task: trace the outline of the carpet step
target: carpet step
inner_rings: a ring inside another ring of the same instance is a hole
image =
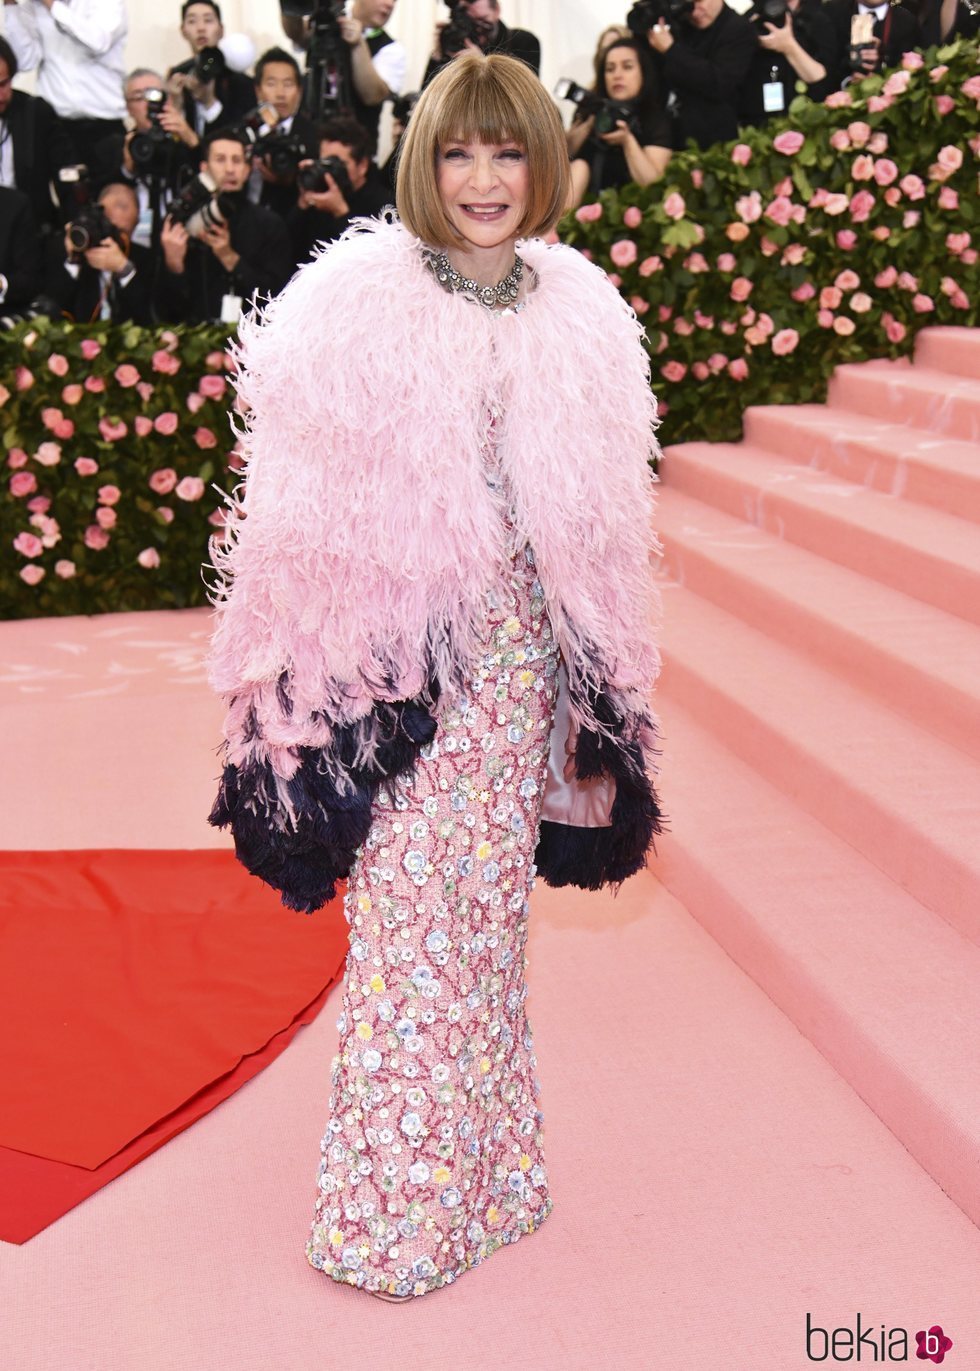
[[[907,362],[876,361],[866,363],[848,364],[837,368],[829,387],[828,402],[835,409],[851,410],[874,417],[888,416],[891,422],[903,423],[968,441],[980,441],[980,381],[917,365],[913,367]]]
[[[939,326],[921,331],[916,338],[915,355],[915,365],[962,376],[974,380],[980,379],[980,330],[975,329]]]
[[[980,760],[980,631],[973,625],[778,538],[689,497],[670,485],[660,489],[656,526],[664,548],[664,569],[670,578],[864,690],[930,732]]]
[[[696,443],[667,447],[662,465],[662,478],[667,485],[844,566],[950,613],[980,624],[980,539],[972,523],[933,509],[903,501],[784,459],[750,444]]]
[[[890,494],[980,523],[980,445],[904,425],[820,405],[750,407],[745,413],[745,443],[780,455],[784,459]]]
[[[980,1224],[980,1196],[974,1175],[980,1148],[980,1085],[972,1047],[980,1002],[980,948],[932,914],[847,844],[794,806],[694,721],[673,697],[663,702],[665,794],[673,829],[660,840],[655,872],[706,930],[786,1014],[975,1224]]]
[[[665,584],[664,667],[658,691],[668,701],[680,704],[768,781],[856,849],[920,901],[973,940],[980,943],[980,847],[976,840],[976,816],[980,806],[980,765],[970,757],[885,708],[862,691],[685,588]],[[701,783],[711,790],[711,778],[702,776]]]

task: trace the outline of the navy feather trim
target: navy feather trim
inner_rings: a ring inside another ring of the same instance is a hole
[[[226,766],[208,821],[215,827],[231,826],[237,856],[249,872],[279,891],[285,907],[310,914],[336,896],[336,882],[349,874],[357,851],[370,830],[374,792],[381,783],[393,788],[394,778],[412,771],[419,748],[433,738],[437,726],[425,704],[418,700],[378,704],[375,708],[382,738],[372,765],[353,765],[357,750],[357,725],[350,725],[336,729],[332,750],[350,773],[350,788],[341,794],[323,767],[323,749],[299,748],[300,765],[286,787],[298,820],[293,828],[279,806],[276,778],[268,761],[256,761],[243,767]]]

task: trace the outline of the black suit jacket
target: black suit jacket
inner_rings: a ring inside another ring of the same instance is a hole
[[[897,4],[892,4],[884,20],[875,23],[872,35],[881,41],[881,65],[886,68],[898,65],[903,54],[918,47],[921,42],[918,23],[910,11]],[[839,87],[851,72],[849,61],[851,17],[859,11],[855,0],[828,0],[822,9],[833,24],[836,41],[836,59],[837,65],[835,86]]]
[[[58,305],[64,317],[81,324],[98,319],[102,290],[101,274],[82,260],[77,276],[67,271],[63,240],[53,239],[49,249],[45,291]],[[110,281],[108,298],[111,306],[111,323],[134,323],[148,327],[153,321],[151,312],[152,290],[152,253],[137,244],[130,244],[127,254],[136,274],[124,285]]]
[[[25,192],[13,188],[0,187],[0,273],[6,277],[8,283],[6,295],[0,306],[0,315],[24,309],[40,291],[42,280],[42,258],[40,241],[29,198]]]
[[[222,296],[235,294],[246,303],[256,290],[262,295],[278,293],[293,273],[294,263],[289,237],[284,222],[270,210],[244,202],[231,222],[231,246],[241,255],[234,272],[227,272],[207,245],[195,238],[188,243],[184,273],[171,273],[163,262],[157,277],[156,307],[159,317],[170,322],[200,323],[220,320]]]
[[[74,161],[70,137],[65,132],[52,107],[39,97],[32,96],[20,90],[14,90],[6,114],[7,124],[13,144],[15,187],[28,195],[36,222],[41,227],[52,227],[57,221],[56,205],[52,197],[50,183],[60,168]]]
[[[521,29],[510,29],[503,22],[499,22],[496,36],[486,49],[487,53],[503,53],[523,61],[532,68],[536,75],[540,74],[541,51],[539,39],[532,32]],[[429,60],[422,83],[424,88],[431,80],[452,58],[437,59],[433,57]]]
[[[222,103],[222,109],[214,123],[205,127],[203,139],[211,128],[234,126],[255,109],[258,103],[253,80],[243,73],[227,70],[215,80],[216,98]],[[183,115],[191,129],[196,131],[196,106],[192,95],[185,89],[183,93]],[[193,59],[188,59],[172,68],[168,76],[176,73],[187,74],[193,69]]]
[[[296,206],[298,191],[295,181],[285,185],[263,182],[260,205],[271,210],[285,220]],[[298,113],[294,116],[290,129],[290,135],[301,139],[307,150],[306,155],[314,159],[318,157],[320,141],[316,125],[306,114]]]
[[[743,91],[757,47],[755,31],[748,19],[723,4],[718,17],[707,29],[700,30],[685,24],[675,25],[673,45],[659,58],[664,81],[676,101],[675,146],[681,150],[690,138],[702,149],[737,137],[739,108],[743,97]]]

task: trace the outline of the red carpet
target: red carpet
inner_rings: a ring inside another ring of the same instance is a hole
[[[0,852],[0,1071],[6,1099],[0,1126],[0,1239],[21,1242],[205,1113],[277,1056],[303,1022],[312,1021],[342,969],[348,937],[339,899],[312,918],[288,911],[226,851]]]

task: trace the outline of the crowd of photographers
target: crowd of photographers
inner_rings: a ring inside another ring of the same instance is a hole
[[[183,0],[179,27],[190,56],[164,73],[141,67],[124,75],[125,0],[4,0],[4,36],[0,38],[0,315],[7,321],[34,311],[84,322],[234,322],[252,299],[276,293],[321,241],[338,237],[353,217],[376,214],[392,201],[397,144],[417,97],[406,92],[408,53],[384,30],[396,0],[281,0],[284,43],[261,54],[251,75],[235,70],[226,57],[221,12],[217,0]],[[702,150],[783,113],[799,90],[818,100],[862,74],[896,63],[904,52],[977,31],[980,0],[759,0],[743,15],[721,0],[639,0],[619,24],[599,34],[589,88],[563,79],[554,95],[572,107],[567,137],[575,205],[612,185],[660,180],[674,151],[694,142]],[[533,33],[504,24],[498,0],[453,0],[448,21],[439,25],[420,85],[465,48],[512,54],[540,73],[541,47]],[[390,100],[394,148],[382,167],[377,160],[380,115]],[[37,72],[37,96],[12,88],[17,71]]]

